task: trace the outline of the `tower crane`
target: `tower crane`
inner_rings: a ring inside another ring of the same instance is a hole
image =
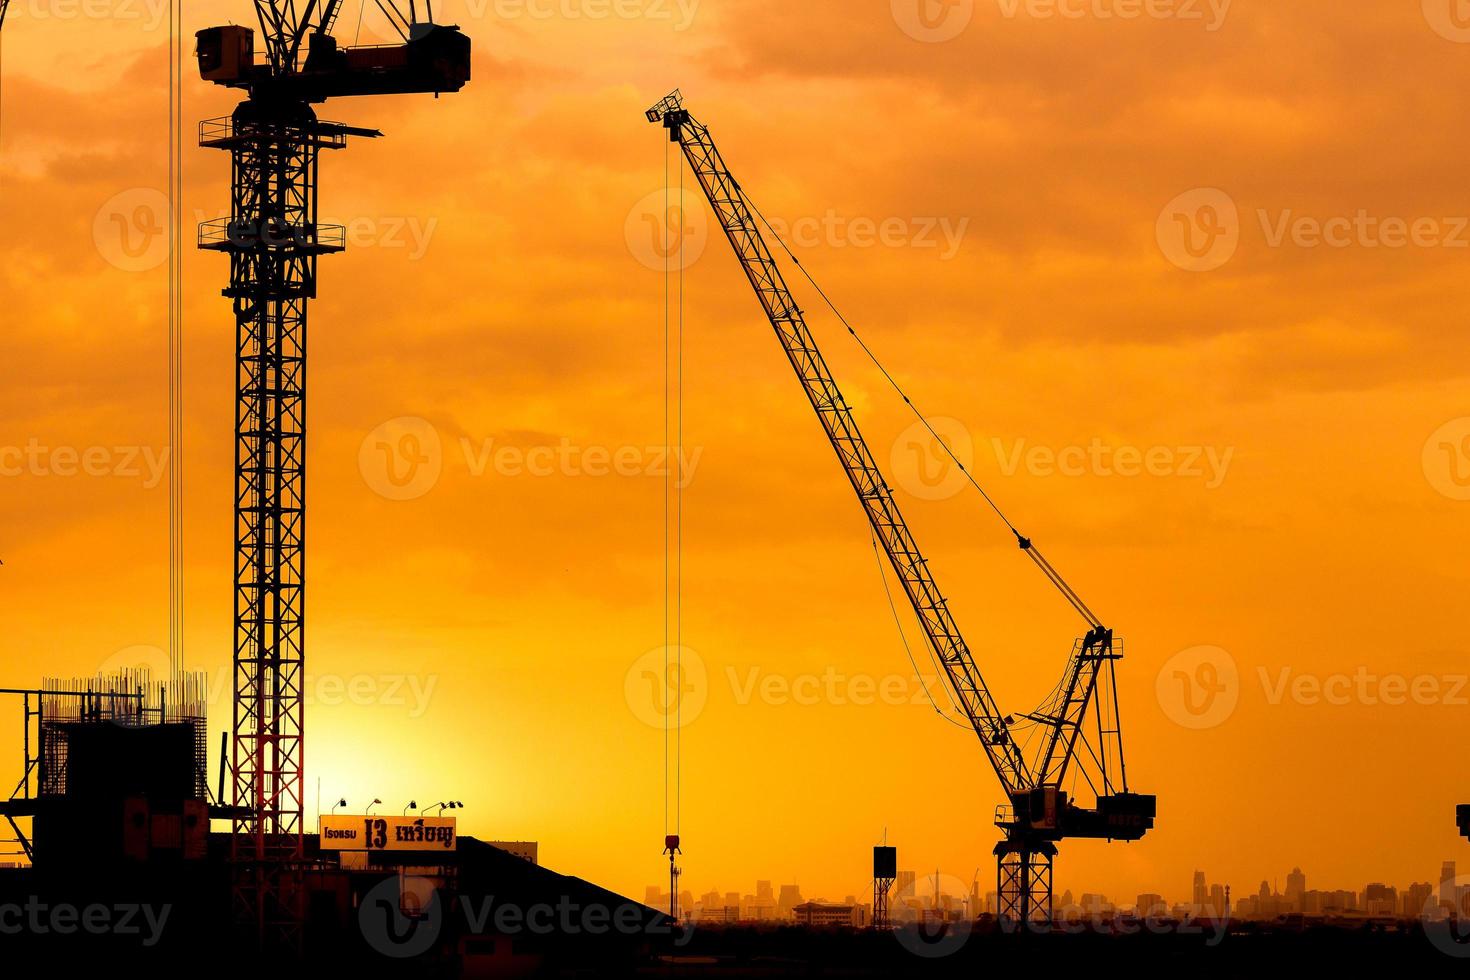
[[[1052,874],[1057,842],[1069,838],[1138,841],[1155,823],[1156,797],[1129,791],[1114,675],[1123,646],[1028,539],[1007,522],[1021,549],[1086,620],[1087,634],[1074,644],[1063,678],[1047,701],[1035,711],[1015,716],[1001,712],[857,424],[757,223],[758,211],[726,165],[706,126],[695,120],[677,90],[646,111],[647,121],[662,125],[681,151],[711,206],[795,372],[920,623],[927,642],[943,670],[950,692],[976,735],[1008,801],[996,809],[995,823],[1004,836],[994,850],[1001,916],[1026,926],[1051,919]],[[1065,787],[1082,775],[1095,802],[1083,807]]]
[[[306,374],[307,304],[316,294],[318,257],[345,249],[344,229],[318,223],[318,168],[320,151],[343,149],[352,137],[380,137],[380,132],[319,120],[313,106],[336,97],[460,91],[470,78],[471,40],[455,27],[435,25],[430,0],[420,21],[418,0],[410,0],[406,16],[391,0],[375,0],[401,36],[402,44],[340,47],[332,34],[342,0],[253,0],[265,59],[256,61],[255,30],[244,26],[212,27],[197,33],[197,58],[202,79],[245,94],[231,117],[201,123],[200,144],[232,155],[231,215],[199,226],[199,246],[229,255],[230,279],[223,294],[232,300],[236,324],[236,452],[232,773],[234,898],[236,912],[267,943],[298,944],[303,913],[303,831]]]

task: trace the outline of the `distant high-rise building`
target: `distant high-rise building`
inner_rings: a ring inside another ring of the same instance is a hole
[[[786,885],[782,884],[780,888],[780,892],[777,906],[780,916],[784,919],[792,918],[796,907],[804,903],[798,884]]]
[[[1146,918],[1166,915],[1168,911],[1167,903],[1162,896],[1154,893],[1138,894],[1135,909],[1136,915],[1140,918]]]
[[[1306,876],[1298,866],[1287,876],[1286,899],[1287,912],[1299,914],[1305,913]]]
[[[1193,876],[1193,904],[1195,914],[1199,914],[1207,904],[1209,899],[1205,872],[1196,870]]]
[[[1210,886],[1205,913],[1215,917],[1223,917],[1229,915],[1228,898],[1228,887],[1217,884]]]
[[[1405,918],[1418,918],[1425,915],[1426,909],[1433,899],[1435,894],[1435,887],[1429,883],[1413,883],[1403,894],[1402,900],[1401,913]]]
[[[774,891],[770,880],[758,880],[756,883],[756,900],[758,904],[768,904],[773,906],[776,904]]]
[[[1447,861],[1442,864],[1439,882],[1439,899],[1442,906],[1446,906],[1453,909],[1457,907],[1457,870],[1455,861]]]
[[[1381,883],[1370,883],[1365,890],[1363,900],[1363,908],[1370,916],[1395,916],[1398,911],[1398,896],[1397,889]]]

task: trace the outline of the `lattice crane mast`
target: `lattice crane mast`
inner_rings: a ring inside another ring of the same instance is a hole
[[[677,91],[647,111],[648,121],[662,124],[683,153],[752,286],[820,422],[913,609],[956,702],[973,729],[1010,802],[997,809],[996,822],[1005,838],[995,849],[1002,916],[1028,924],[1051,917],[1052,867],[1058,841],[1067,838],[1138,840],[1154,825],[1157,798],[1129,792],[1114,683],[1121,645],[1027,538],[1011,527],[1019,546],[1083,617],[1089,630],[1074,646],[1062,683],[1038,710],[1016,717],[1000,711],[861,432],[757,223],[758,212],[730,172],[706,127],[692,117]],[[1083,775],[1096,799],[1095,807],[1078,806],[1066,788],[1068,775]]]
[[[344,230],[318,223],[318,167],[320,151],[342,149],[351,137],[377,137],[379,132],[319,120],[312,106],[335,97],[459,91],[470,78],[470,39],[456,28],[420,20],[416,4],[405,15],[389,0],[375,0],[401,36],[402,44],[341,47],[331,33],[341,0],[253,0],[265,60],[256,62],[255,31],[245,26],[213,27],[197,33],[197,55],[202,79],[246,94],[231,117],[201,123],[200,145],[227,150],[233,163],[230,217],[201,224],[199,247],[227,253],[237,336],[234,703],[232,777],[235,911],[268,943],[298,944],[303,911],[304,602],[305,596],[306,329],[308,301],[315,297],[317,257],[345,249]]]

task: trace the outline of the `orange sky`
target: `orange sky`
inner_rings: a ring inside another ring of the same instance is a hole
[[[1427,880],[1463,849],[1451,815],[1470,789],[1459,762],[1470,700],[1460,607],[1470,498],[1462,271],[1470,241],[1461,101],[1470,73],[1470,38],[1437,5],[1243,1],[1150,7],[1186,16],[1118,17],[1128,0],[962,0],[919,20],[903,0],[631,0],[455,0],[438,11],[476,39],[476,78],[460,96],[329,105],[322,114],[388,134],[324,159],[322,211],[356,230],[353,249],[324,261],[311,338],[309,791],[354,802],[464,799],[466,833],[541,841],[545,864],[639,895],[661,877],[663,733],[640,718],[641,658],[663,644],[661,478],[663,276],[645,266],[647,196],[661,193],[666,144],[641,111],[677,84],[765,212],[792,229],[804,259],[917,399],[971,446],[978,476],[1127,643],[1123,703],[1134,788],[1160,794],[1159,829],[1134,846],[1075,843],[1062,849],[1058,888],[1185,896],[1195,867],[1242,893],[1301,864],[1314,888]],[[727,247],[713,238],[687,272],[686,441],[698,460],[686,494],[684,640],[705,667],[698,715],[683,729],[686,886],[750,892],[757,877],[801,882],[810,897],[864,892],[868,848],[886,829],[905,866],[990,882],[997,787],[972,736],[939,721],[915,693],[856,503]],[[15,0],[6,30],[0,188],[0,411],[5,686],[142,659],[165,641],[167,490],[147,476],[166,440],[164,274],[139,227],[166,181],[166,36],[147,0],[105,0],[88,15],[59,0]],[[812,322],[900,498],[1002,707],[1025,711],[1054,684],[1078,626],[973,496],[926,490],[901,405],[829,317]],[[193,666],[229,662],[232,328],[220,256],[186,256],[188,647]],[[215,216],[227,201],[225,154],[186,151],[189,219]],[[396,489],[376,446],[414,435],[438,478]],[[1221,707],[1192,717],[1178,685],[1205,657],[1224,674]],[[191,3],[188,30],[249,15],[244,0]],[[190,82],[186,118],[227,114],[230,94]],[[104,449],[90,475],[70,475],[59,447]],[[18,720],[0,726],[0,760],[18,756]],[[621,449],[623,475],[589,473]],[[869,680],[902,693],[872,702]],[[1154,463],[1126,476],[1129,451]]]

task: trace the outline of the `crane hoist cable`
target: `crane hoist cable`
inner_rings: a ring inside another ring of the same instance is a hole
[[[868,358],[898,394],[911,412],[964,475],[967,481],[1014,536],[1021,547],[1054,586],[1092,628],[1102,628],[1102,622],[1035,546],[1030,538],[1022,534],[949,445],[914,402],[788,245],[750,196],[743,186],[741,190],[752,212],[760,221]]]
[[[678,879],[677,856],[681,853],[682,793],[682,705],[684,690],[682,612],[684,485],[683,461],[684,427],[684,251],[683,216],[684,176],[682,154],[679,163],[679,196],[676,213],[671,197],[670,147],[666,146],[664,164],[664,354],[663,373],[665,470],[663,487],[664,697],[673,701],[663,705],[664,735],[664,851],[670,862],[670,916],[678,920]],[[677,228],[671,217],[677,213],[679,217]]]
[[[183,432],[183,283],[182,279],[183,201],[183,134],[182,111],[184,40],[182,22],[183,0],[170,0],[168,63],[168,250],[167,273],[168,313],[167,318],[169,489],[168,493],[169,589],[168,640],[171,680],[181,675],[184,667],[183,464],[182,454]]]
[[[967,724],[953,717],[938,705],[929,689],[915,658],[889,585],[887,571],[884,565],[882,553],[876,535],[870,531],[870,538],[884,592],[906,655],[929,702],[938,716],[947,722],[968,732],[972,728]],[[961,710],[946,687],[950,702],[956,712]],[[934,658],[931,650],[930,658],[932,664]]]

